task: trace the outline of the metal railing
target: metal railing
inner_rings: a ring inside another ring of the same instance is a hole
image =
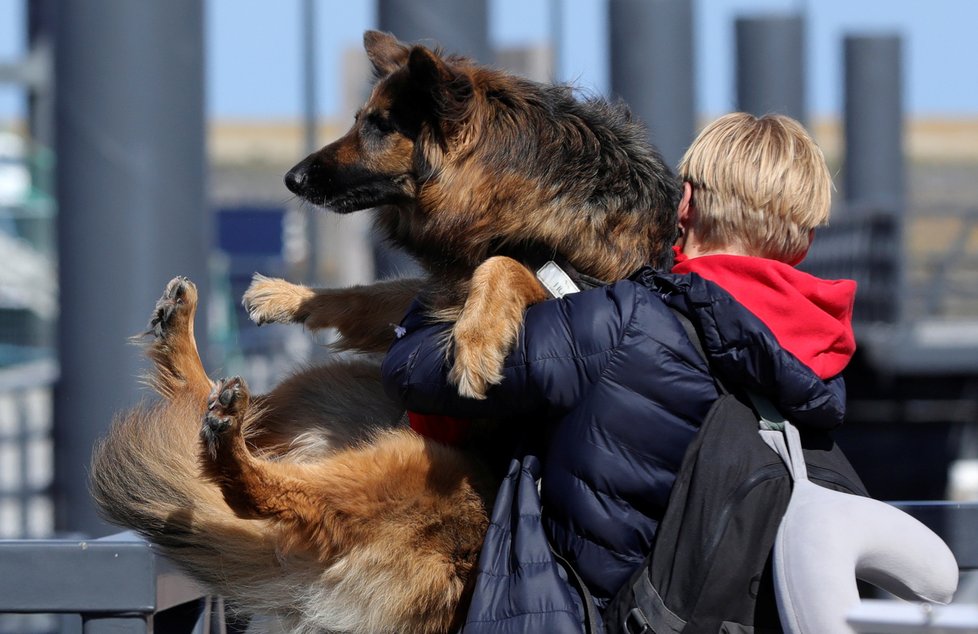
[[[154,632],[161,634],[224,634],[236,631],[240,624],[226,622],[223,601],[208,595],[149,544],[129,532],[95,540],[0,540],[0,614],[67,614],[80,616],[83,634]],[[899,502],[893,504],[914,516],[940,535],[950,547],[964,575],[978,569],[978,503],[926,502]],[[964,588],[964,607],[978,601],[974,587]]]
[[[209,596],[150,545],[130,532],[93,540],[0,540],[0,613],[59,615],[79,615],[83,634],[155,632],[159,634],[222,634],[226,632],[223,603],[219,598]]]

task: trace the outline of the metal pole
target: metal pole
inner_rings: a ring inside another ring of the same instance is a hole
[[[391,32],[401,40],[429,44],[436,43],[448,52],[465,55],[483,63],[493,63],[493,56],[488,37],[488,15],[487,0],[378,0],[378,24],[380,29]]]
[[[903,180],[904,176],[901,41],[898,35],[846,37],[844,41],[844,122],[845,144],[844,191],[848,213],[872,213],[872,221],[887,228],[888,241],[874,241],[868,252],[870,279],[877,290],[880,319],[892,322],[902,322],[906,300],[906,268],[903,255],[905,225],[903,215],[905,208]]]
[[[27,27],[30,55],[35,63],[40,63],[43,67],[44,80],[29,87],[27,99],[28,105],[28,127],[32,141],[48,151],[52,149],[54,144],[53,133],[53,102],[51,69],[52,43],[56,12],[56,8],[52,0],[33,0],[26,3],[27,11]]]
[[[556,82],[561,82],[563,75],[564,44],[565,10],[563,0],[549,0],[548,6],[549,22],[549,32],[551,56],[551,78]]]
[[[737,19],[735,24],[736,40],[736,72],[737,106],[739,110],[759,116],[770,113],[778,113],[790,116],[804,124],[807,118],[805,84],[804,41],[804,21],[802,15],[774,15]]]
[[[871,36],[849,36],[844,39],[844,56],[845,198],[850,205],[873,206],[891,212],[901,212],[904,206],[903,100],[901,38],[897,35],[875,35]]]
[[[875,222],[888,228],[889,240],[872,243],[868,254],[871,278],[876,288],[882,288],[878,301],[883,321],[903,322],[907,301],[906,268],[904,252],[906,226],[904,220],[905,205],[903,135],[902,59],[901,39],[898,35],[871,35],[844,37],[844,133],[845,137],[844,194],[848,213],[868,212],[876,215]]]
[[[61,309],[58,332],[61,375],[55,391],[55,492],[57,529],[95,534],[107,532],[88,496],[87,473],[93,442],[103,433],[114,414],[147,393],[138,387],[137,378],[147,367],[137,347],[127,345],[127,337],[144,330],[152,308],[168,278],[180,274],[194,278],[206,299],[206,256],[209,243],[204,189],[203,0],[169,0],[165,2],[131,2],[127,0],[64,0],[58,4],[55,68],[58,226]]]
[[[316,0],[303,0],[302,6],[303,36],[303,64],[304,76],[303,87],[305,127],[305,144],[307,153],[311,153],[318,148],[317,137],[317,121],[318,117],[317,98],[317,57],[316,34]]]
[[[318,118],[317,95],[317,66],[316,25],[316,0],[302,0],[302,45],[304,124],[305,151],[308,155],[318,149],[317,128]],[[320,281],[320,270],[324,265],[321,241],[318,237],[323,233],[322,220],[318,214],[301,216],[308,227],[304,232],[307,236],[307,280],[312,286]]]
[[[611,91],[626,101],[637,116],[648,126],[650,139],[658,148],[669,165],[676,166],[694,136],[696,111],[694,92],[693,13],[691,0],[609,0]]]

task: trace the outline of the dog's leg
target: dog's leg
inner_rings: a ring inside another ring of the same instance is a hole
[[[297,529],[296,542],[314,546],[321,556],[375,539],[376,528],[410,533],[420,526],[443,523],[453,530],[465,532],[474,558],[485,527],[485,507],[474,487],[474,473],[464,454],[425,440],[407,429],[382,432],[370,442],[352,446],[329,457],[311,462],[269,461],[251,454],[241,429],[249,423],[249,393],[243,380],[237,377],[219,381],[210,396],[201,432],[201,461],[205,476],[219,485],[225,500],[238,516],[251,519],[266,518],[290,524]],[[411,544],[420,537],[407,535],[394,543]]]
[[[254,415],[265,416],[262,412],[249,411],[251,398],[244,380],[239,377],[218,380],[209,397],[201,431],[201,463],[205,477],[218,484],[227,503],[239,517],[250,519],[266,518],[301,525],[318,525],[327,520],[329,514],[336,512],[337,504],[330,504],[330,494],[319,484],[329,469],[330,460],[307,463],[264,460],[253,455],[246,442],[243,428]],[[357,475],[352,473],[347,475],[351,481],[337,488],[336,496],[351,495],[350,485],[355,483]]]
[[[250,404],[250,394],[244,381],[239,376],[220,380],[216,383],[207,400],[207,408],[200,434],[202,443],[201,463],[205,476],[219,485],[227,503],[239,517],[251,519],[276,516],[282,510],[281,503],[289,504],[276,493],[267,491],[269,479],[264,471],[271,470],[272,463],[256,460],[246,445],[242,426]],[[289,487],[295,495],[300,495],[304,489],[299,485]],[[276,477],[275,488],[283,488],[283,475]]]
[[[390,280],[342,289],[314,289],[275,278],[255,275],[242,300],[251,319],[260,325],[267,323],[300,323],[311,329],[336,328],[343,339],[334,346],[340,349],[355,350],[363,352],[386,352],[392,340],[394,327],[402,318],[413,299],[419,294],[424,284],[423,279],[406,279]]]
[[[526,307],[547,298],[546,292],[531,272],[519,262],[507,257],[495,256],[480,264],[474,272],[468,297],[452,332],[455,349],[454,363],[450,373],[450,380],[457,385],[461,395],[474,398],[484,398],[488,386],[501,382],[503,362],[519,333]]]
[[[265,518],[278,525],[277,553],[300,560],[312,555],[319,563],[319,583],[331,588],[324,606],[370,619],[358,631],[408,632],[420,634],[451,631],[459,609],[465,610],[468,585],[488,524],[484,494],[490,491],[463,453],[425,439],[409,430],[381,432],[371,440],[314,462],[266,461],[251,454],[241,433],[242,424],[250,426],[249,402],[247,390],[240,378],[221,381],[212,393],[202,431],[201,460],[206,477],[218,484],[228,505],[241,518]]]
[[[206,373],[200,359],[194,336],[193,323],[198,301],[197,289],[191,281],[183,277],[176,277],[169,282],[154,309],[146,335],[152,336],[152,341],[146,346],[146,354],[154,362],[156,371],[150,378],[151,385],[163,396],[168,398],[189,393],[203,400],[211,389],[211,382]]]

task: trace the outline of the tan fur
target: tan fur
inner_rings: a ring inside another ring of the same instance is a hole
[[[432,313],[435,319],[454,322],[452,336],[456,358],[450,376],[462,396],[484,399],[487,387],[500,381],[503,359],[514,342],[522,324],[523,312],[527,306],[546,299],[546,292],[527,267],[510,258],[495,256],[475,269],[467,298],[461,307],[448,306]],[[381,351],[389,347],[393,328],[427,283],[419,279],[394,280],[343,289],[311,289],[279,279],[256,275],[243,300],[252,319],[257,322],[302,323],[309,329],[334,327],[344,338],[344,347]]]
[[[154,313],[153,338],[146,350],[157,366],[152,381],[165,400],[121,415],[93,456],[91,487],[98,505],[111,520],[142,532],[198,579],[245,612],[275,614],[296,631],[403,632],[449,632],[465,608],[467,586],[488,521],[480,471],[464,455],[417,436],[400,424],[401,410],[382,396],[375,360],[343,362],[298,373],[271,392],[252,400],[241,378],[210,382],[203,370],[191,332],[197,292],[190,281],[178,278],[169,284]]]
[[[424,287],[426,281],[418,279],[399,279],[341,289],[312,289],[280,279],[256,275],[242,298],[251,319],[257,323],[302,323],[309,329],[336,328],[343,339],[343,347],[372,352],[383,352],[389,347],[395,326]]]
[[[505,355],[517,338],[526,306],[546,299],[547,295],[534,276],[523,265],[509,258],[497,256],[489,259],[475,269],[468,298],[452,330],[456,358],[449,377],[458,387],[460,394],[474,398],[482,397],[490,385],[502,381],[501,371]]]

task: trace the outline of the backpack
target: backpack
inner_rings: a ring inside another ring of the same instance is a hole
[[[739,397],[720,386],[721,394],[708,413],[700,429],[685,454],[649,556],[608,605],[603,620],[608,634],[718,633],[781,632],[771,568],[771,555],[778,529],[792,493],[792,477],[782,458],[760,437],[758,414]],[[806,429],[800,434],[809,480],[834,490],[867,496],[866,489],[845,456],[826,431]],[[698,348],[699,340],[685,316],[677,313]]]

